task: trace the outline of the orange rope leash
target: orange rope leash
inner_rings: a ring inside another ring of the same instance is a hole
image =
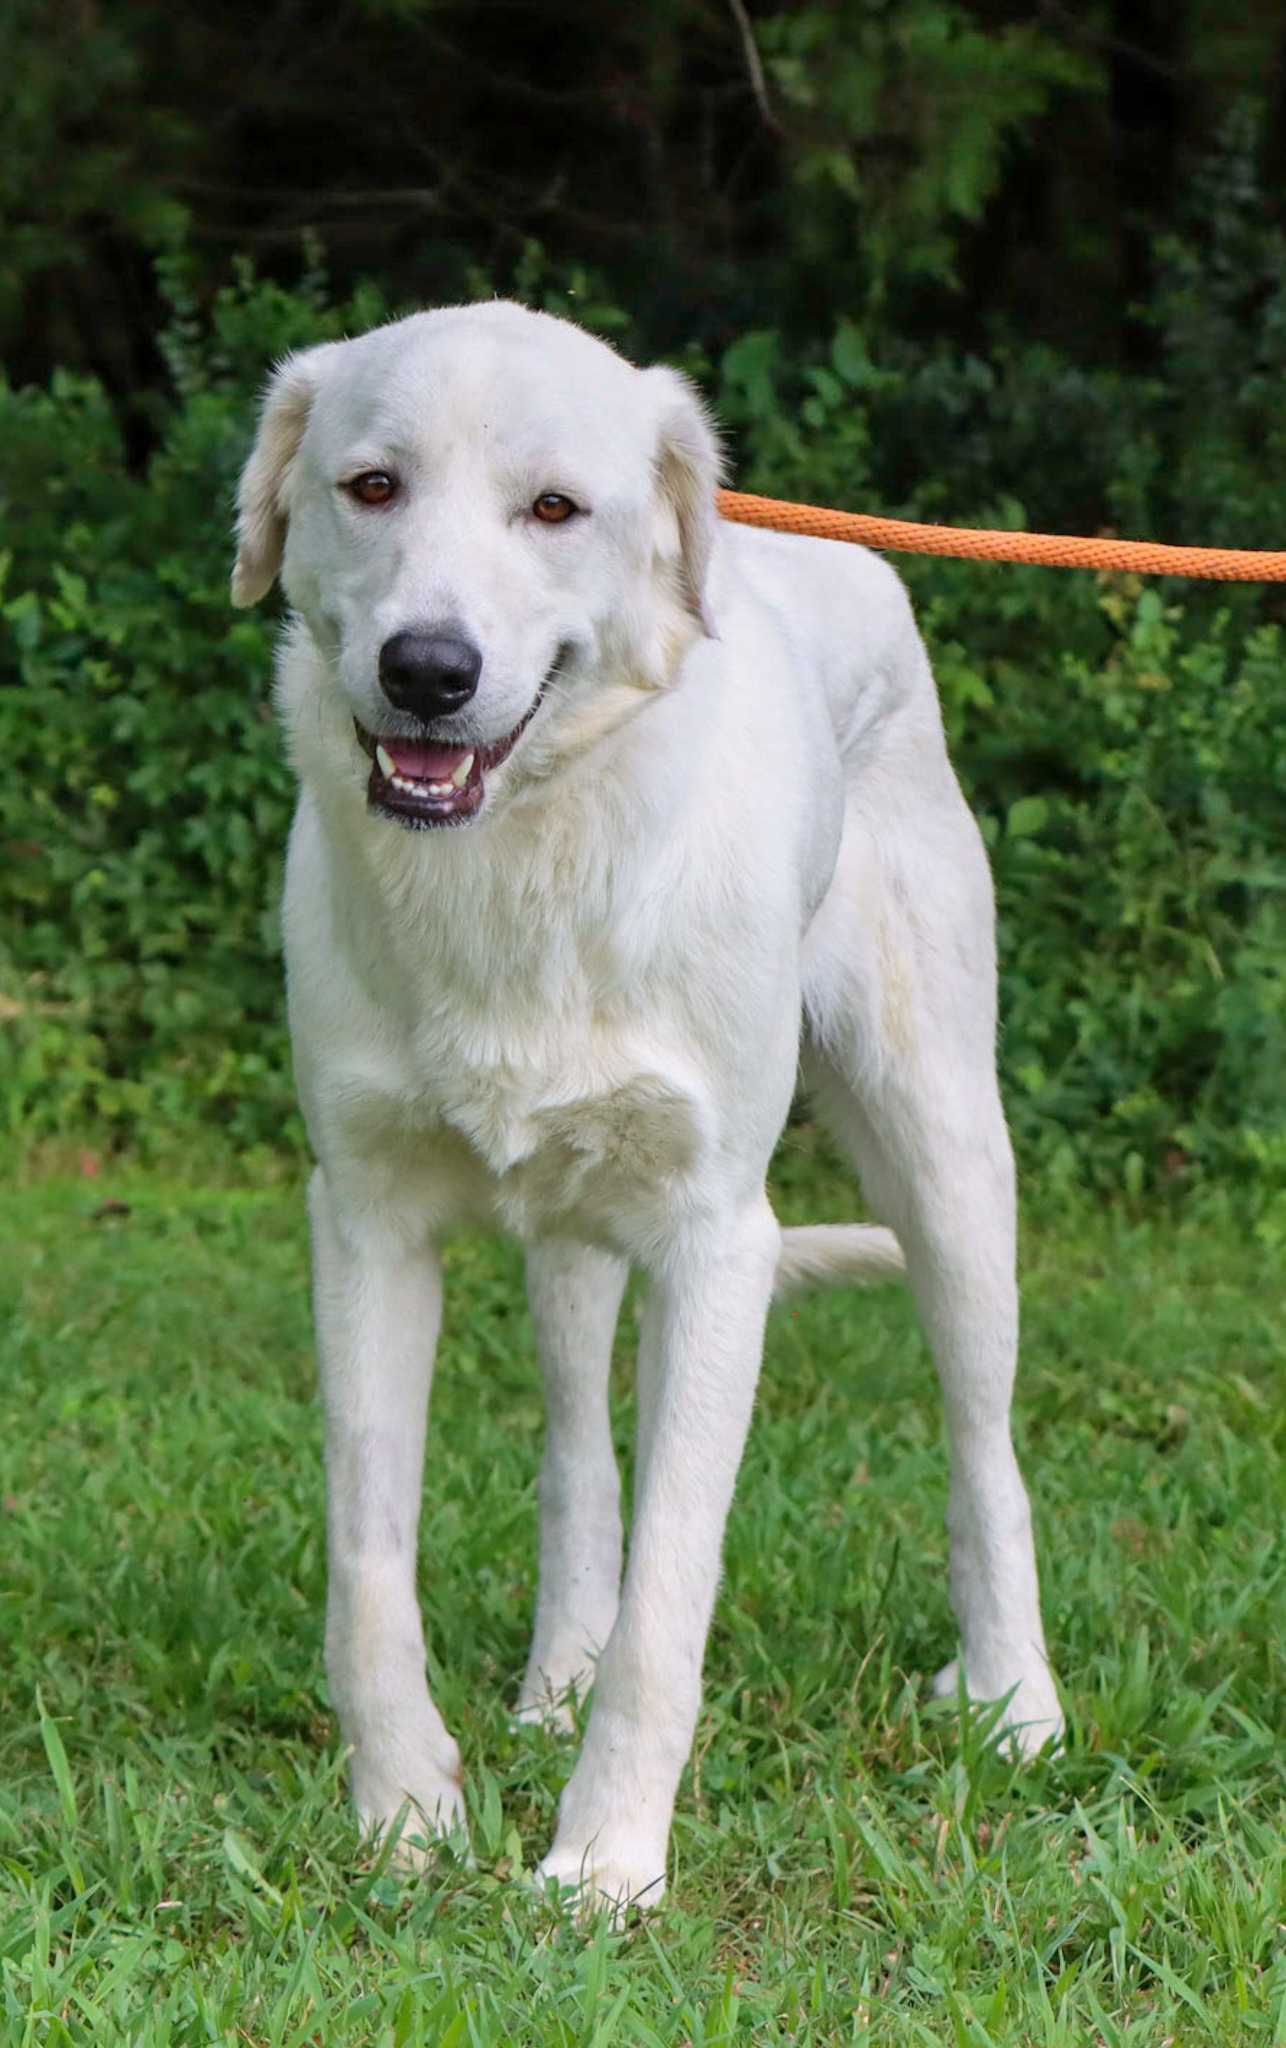
[[[895,550],[994,561],[1034,563],[1049,566],[1178,575],[1224,581],[1286,581],[1286,551],[1258,551],[1166,545],[1148,542],[928,525],[795,503],[722,489],[717,494],[718,511],[725,520]]]

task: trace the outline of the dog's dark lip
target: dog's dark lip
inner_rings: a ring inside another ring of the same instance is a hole
[[[420,830],[469,822],[481,809],[485,794],[483,773],[498,766],[508,756],[541,705],[546,688],[557,668],[557,662],[523,717],[510,732],[497,740],[471,749],[459,742],[461,754],[470,753],[471,763],[466,781],[446,795],[431,793],[428,785],[400,777],[395,781],[385,774],[377,759],[377,749],[390,743],[371,733],[355,716],[353,722],[357,741],[372,762],[367,788],[367,810],[388,818],[407,829]]]

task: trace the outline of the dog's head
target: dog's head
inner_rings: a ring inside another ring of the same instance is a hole
[[[681,375],[664,367],[640,371],[572,324],[504,302],[418,314],[349,342],[326,344],[285,360],[268,384],[257,439],[241,478],[233,602],[253,604],[277,576],[317,653],[316,675],[352,720],[354,774],[367,774],[368,806],[414,828],[473,819],[491,793],[521,787],[559,752],[535,736],[601,730],[630,698],[668,685],[693,634],[709,630],[704,581],[716,526],[717,438],[695,394]]]

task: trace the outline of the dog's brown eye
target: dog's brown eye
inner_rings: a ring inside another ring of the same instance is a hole
[[[366,506],[379,506],[388,502],[395,493],[397,487],[395,479],[386,472],[372,471],[349,480],[345,487],[349,494]]]
[[[533,516],[545,523],[555,524],[567,521],[578,509],[571,499],[559,493],[549,492],[540,495],[534,502],[532,508]]]

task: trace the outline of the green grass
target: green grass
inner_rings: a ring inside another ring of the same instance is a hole
[[[776,2042],[1124,2044],[1286,2042],[1286,1503],[1282,1386],[1286,1333],[1276,1261],[1228,1220],[1068,1210],[1027,1230],[1019,1440],[1035,1501],[1049,1638],[1066,1690],[1072,1732],[1064,1755],[1017,1771],[923,1686],[954,1646],[945,1590],[944,1457],[933,1379],[902,1293],[836,1290],[774,1315],[762,1394],[733,1515],[694,1759],[680,1796],[665,1911],[623,1933],[554,1916],[520,1882],[547,1843],[569,1753],[555,1738],[508,1723],[531,1613],[541,1412],[515,1253],[486,1239],[454,1243],[424,1506],[422,1579],[438,1699],[465,1752],[476,1857],[405,1885],[363,1852],[347,1812],[321,1671],[322,1487],[299,1189],[195,1186],[127,1174],[28,1181],[0,1202],[0,1616],[0,2042],[7,2044],[595,2044]],[[842,1213],[848,1197],[802,1150],[785,1158],[778,1197],[789,1214]],[[630,1442],[633,1316],[626,1308],[617,1367],[621,1446]]]

